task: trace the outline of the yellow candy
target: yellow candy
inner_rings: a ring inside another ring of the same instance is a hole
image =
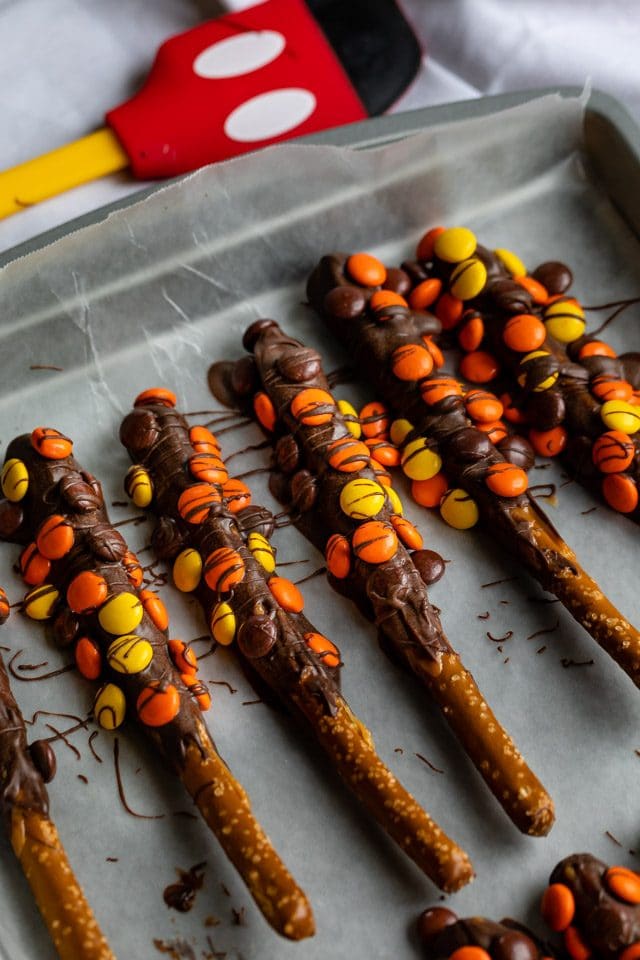
[[[175,586],[182,592],[193,592],[198,586],[201,579],[203,564],[202,559],[198,551],[192,548],[187,548],[177,556],[173,566],[173,578]]]
[[[464,530],[473,527],[479,521],[479,513],[477,505],[467,492],[459,488],[453,488],[445,494],[440,505],[440,512],[446,523],[456,529]]]
[[[413,430],[413,426],[407,419],[397,419],[392,422],[390,428],[390,438],[392,443],[396,446],[400,446],[408,435]]]
[[[153,496],[153,486],[151,478],[144,466],[134,465],[127,472],[124,483],[125,491],[135,505],[139,508],[146,508],[152,502]]]
[[[395,490],[390,485],[384,489],[386,489],[386,493],[394,513],[399,515],[403,515],[403,506],[399,496]]]
[[[29,483],[29,478],[27,469],[23,461],[13,457],[4,464],[0,478],[2,490],[5,497],[12,502],[19,502],[25,495],[27,491]]]
[[[254,558],[260,563],[267,573],[273,573],[276,567],[275,550],[266,537],[259,533],[254,531],[248,535],[247,545]]]
[[[41,621],[49,619],[53,614],[60,595],[58,590],[51,584],[43,584],[32,589],[25,596],[23,602],[23,609],[27,616],[35,620]]]
[[[123,692],[116,684],[108,683],[99,690],[95,698],[93,710],[95,718],[104,729],[112,730],[118,728],[124,721],[126,710],[126,700]]]
[[[437,474],[442,466],[441,457],[434,451],[429,449],[427,441],[423,438],[417,438],[406,445],[402,454],[401,464],[403,472],[412,480],[428,480]]]
[[[447,262],[454,263],[469,259],[476,250],[477,242],[476,238],[472,231],[464,227],[453,227],[446,230],[435,239],[434,250],[437,257]]]
[[[211,633],[216,642],[223,646],[228,646],[233,642],[236,631],[236,621],[235,616],[231,607],[228,603],[222,602],[217,604],[212,613],[211,618],[210,627]]]
[[[533,392],[542,392],[552,387],[558,379],[559,375],[559,371],[555,371],[533,388]],[[548,351],[542,350],[537,350],[527,354],[519,361],[522,366],[528,361],[532,360],[538,357],[549,356]],[[526,387],[527,375],[525,372],[518,376],[517,381],[520,386]]]
[[[129,634],[113,641],[107,651],[107,659],[110,667],[117,672],[125,674],[136,674],[144,670],[149,664],[153,657],[153,648],[150,642],[134,634]]]
[[[560,300],[547,307],[544,312],[545,327],[548,333],[561,343],[570,343],[582,336],[586,325],[584,318],[584,312],[580,305],[572,301]]]
[[[498,248],[493,251],[505,268],[514,278],[518,278],[526,276],[527,271],[525,266],[521,259],[516,254],[509,250],[504,248]]]
[[[468,300],[474,298],[481,292],[485,285],[487,277],[487,272],[483,263],[478,258],[473,258],[462,261],[454,269],[450,278],[450,292],[456,297],[462,300]]]
[[[353,406],[347,401],[338,399],[337,404],[338,409],[342,415],[346,422],[346,426],[349,433],[357,439],[361,437],[362,431],[357,412]]]
[[[628,402],[621,400],[611,400],[603,403],[600,412],[602,420],[608,429],[621,431],[629,435],[636,433],[640,428],[640,408]]]
[[[382,487],[375,481],[365,478],[350,480],[343,488],[340,495],[340,507],[345,514],[355,520],[360,520],[374,517],[383,509],[385,502],[385,493]]]
[[[141,601],[133,592],[123,592],[108,599],[101,608],[98,614],[98,619],[101,626],[106,632],[119,636],[132,633],[141,622],[143,615],[143,607]]]

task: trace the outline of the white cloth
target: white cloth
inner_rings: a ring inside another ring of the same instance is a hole
[[[163,39],[220,13],[221,5],[205,0],[59,0],[0,0],[0,170],[80,137],[102,125],[104,113],[133,94],[148,71],[156,49]],[[617,97],[640,121],[640,8],[636,0],[593,0],[589,5],[569,0],[402,0],[402,5],[424,48],[424,61],[418,78],[393,109],[403,110],[499,92],[563,84],[583,85],[585,81]],[[0,222],[0,251],[48,229],[141,187],[125,174],[117,174],[81,187]]]

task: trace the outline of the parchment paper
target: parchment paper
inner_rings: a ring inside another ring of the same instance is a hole
[[[1,442],[38,425],[55,426],[74,438],[76,455],[104,484],[107,501],[121,501],[127,459],[117,440],[118,423],[139,390],[159,383],[176,390],[183,410],[216,409],[206,389],[205,373],[212,359],[239,356],[242,329],[259,315],[276,316],[285,328],[322,350],[328,370],[346,361],[304,304],[304,277],[324,251],[368,249],[394,264],[410,254],[424,229],[437,223],[470,225],[486,245],[512,247],[530,267],[549,258],[572,264],[577,295],[588,305],[640,293],[638,241],[584,170],[581,101],[547,98],[497,116],[435,128],[403,142],[367,152],[287,145],[203,171],[141,203],[8,266],[0,273]],[[428,544],[449,561],[445,578],[430,590],[449,636],[507,728],[556,800],[558,823],[546,840],[524,838],[507,820],[417,684],[391,666],[377,647],[374,629],[319,579],[305,586],[308,616],[343,649],[343,690],[357,713],[372,728],[381,756],[474,860],[478,879],[449,903],[459,913],[534,919],[537,902],[554,862],[573,851],[589,850],[609,861],[637,867],[638,815],[640,697],[630,682],[579,626],[481,532],[456,532],[412,504],[399,477],[408,518],[419,523]],[[215,705],[207,718],[222,753],[250,793],[257,814],[314,905],[319,930],[314,940],[295,945],[281,941],[266,925],[201,822],[172,814],[191,807],[131,728],[118,731],[127,800],[139,813],[165,813],[163,820],[134,820],[120,806],[113,771],[113,735],[101,731],[95,742],[102,764],[87,750],[87,733],[72,734],[82,759],[58,741],[59,774],[50,786],[52,811],[79,877],[119,957],[159,958],[154,937],[186,958],[220,955],[247,960],[413,958],[419,954],[409,928],[418,911],[441,900],[438,892],[361,812],[316,748],[288,720],[263,704],[242,705],[255,698],[228,651],[219,650],[201,664],[205,679],[231,683],[212,687]],[[595,502],[576,485],[569,485],[545,508],[583,562],[628,617],[639,620],[636,527]],[[0,946],[10,960],[54,956],[9,846],[4,842],[0,886],[4,907]],[[38,708],[84,715],[92,703],[91,686],[73,673],[39,683],[13,682],[27,718]],[[46,672],[68,661],[40,627],[15,614],[0,636],[22,664],[47,661]],[[206,859],[205,884],[191,913],[181,916],[165,908],[161,890],[183,869]],[[282,572],[297,580],[322,562],[297,533],[289,528],[276,536],[280,560],[301,560]],[[163,591],[172,615],[172,635],[192,640],[206,631],[190,598]],[[614,348],[638,348],[637,313],[630,310],[607,335]],[[23,589],[12,568],[18,551],[8,546],[0,551],[0,579],[15,602]],[[222,434],[227,455],[261,438],[251,426]],[[145,547],[149,523],[122,528],[134,549]],[[266,463],[264,452],[232,460],[236,472]],[[533,482],[562,484],[562,473],[554,466],[533,474]],[[33,729],[47,737],[46,721],[63,730],[73,722],[43,716]],[[372,396],[351,385],[338,393],[359,403]],[[274,505],[258,475],[254,501]],[[594,663],[563,670],[561,657]],[[514,632],[501,648],[486,635]],[[116,507],[112,519],[132,517],[131,509]],[[64,371],[29,369],[38,364],[57,365]],[[417,752],[445,772],[433,773]]]

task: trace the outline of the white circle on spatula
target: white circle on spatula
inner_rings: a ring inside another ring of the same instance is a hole
[[[203,50],[193,61],[193,69],[196,75],[208,79],[223,79],[245,75],[267,65],[277,58],[286,46],[285,37],[279,32],[268,30],[247,32],[225,38]]]
[[[255,142],[279,136],[293,129],[305,121],[314,112],[316,105],[316,98],[310,91],[300,88],[286,88],[271,91],[258,95],[246,101],[230,113],[224,124],[224,131],[229,138],[241,142]]]

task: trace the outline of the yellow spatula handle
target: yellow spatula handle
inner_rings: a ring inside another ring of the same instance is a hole
[[[107,127],[83,138],[0,173],[0,219],[7,217],[23,209],[85,183],[125,168],[129,165],[129,160],[114,133]]]

